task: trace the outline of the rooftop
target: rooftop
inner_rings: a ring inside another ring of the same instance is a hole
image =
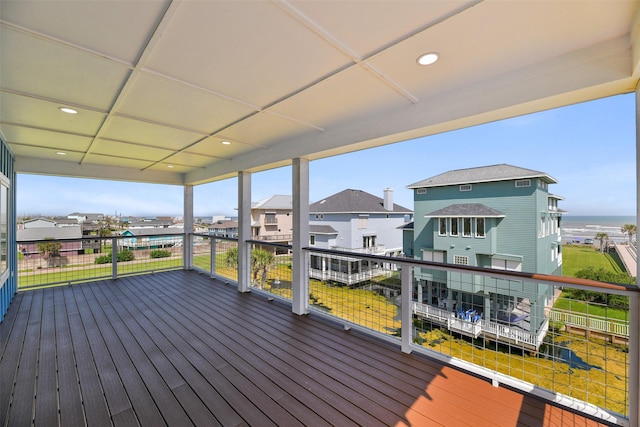
[[[495,165],[462,169],[449,171],[415,183],[408,185],[409,189],[434,187],[476,183],[533,178],[540,178],[549,183],[558,183],[555,179],[546,173],[505,164]]]
[[[386,210],[384,207],[384,202],[383,198],[378,197],[364,191],[355,189],[347,189],[323,199],[310,205],[309,210],[310,214],[319,213],[412,213],[413,211],[397,204],[393,204],[393,210]]]

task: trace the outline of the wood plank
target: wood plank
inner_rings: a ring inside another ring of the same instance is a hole
[[[43,305],[41,321],[41,334],[39,345],[35,394],[35,426],[55,426],[59,425],[57,381],[56,352],[56,332],[55,317],[53,299],[53,290],[49,289],[43,291]]]
[[[144,393],[148,392],[167,425],[187,426],[192,424],[189,418],[161,376],[128,328],[128,325],[134,324],[134,319],[127,311],[122,309],[118,301],[114,299],[110,291],[107,296],[104,291],[109,291],[111,287],[103,286],[99,287],[95,286],[92,289],[97,298],[103,301],[109,301],[110,305],[103,302],[102,307],[105,316],[122,345],[121,349],[128,355],[130,362],[125,365],[127,369],[123,375],[127,375],[133,368],[140,377],[140,382],[133,385],[137,387],[145,387]],[[139,417],[142,423],[151,411],[146,407],[150,404],[146,402],[138,408],[134,400],[134,409],[137,413],[144,412],[146,417]],[[133,390],[129,393],[139,393],[139,390]],[[118,305],[116,310],[112,304]],[[118,353],[113,354],[118,358]],[[119,362],[125,363],[124,359]],[[113,352],[111,345],[109,349]]]
[[[315,370],[329,376],[326,381],[334,388],[341,382],[344,386],[344,394],[350,396],[351,400],[360,405],[368,405],[374,408],[394,409],[394,413],[391,419],[380,419],[385,423],[391,422],[399,417],[403,417],[408,412],[417,412],[410,408],[415,399],[415,395],[407,394],[405,384],[401,384],[402,392],[398,387],[398,381],[391,379],[388,383],[378,379],[386,375],[383,367],[375,378],[369,375],[371,365],[361,363],[365,355],[353,349],[358,347],[342,347],[343,356],[334,349],[324,357],[319,358],[315,355],[321,355],[326,342],[314,334],[313,339],[309,340],[308,332],[288,332],[292,342],[296,342],[295,349],[303,351],[302,355],[306,364],[311,365]],[[273,329],[278,319],[270,317],[270,313],[263,315],[258,314],[252,318],[251,313],[259,313],[257,309],[242,310],[244,321],[252,322],[250,333],[257,335],[264,335],[258,331],[267,324],[270,332],[266,329],[263,333],[281,335],[286,331],[274,331]],[[418,412],[411,415],[414,422],[418,420],[436,422],[444,422],[451,419],[452,415],[442,415],[445,409],[455,417],[461,412],[452,402],[456,400],[441,399],[441,410],[427,415]],[[230,302],[219,298],[214,301],[205,302],[206,296],[200,298],[203,304],[214,304],[218,303],[229,308]],[[336,358],[342,363],[336,364],[328,364],[324,360]],[[417,395],[424,394],[425,382],[420,389],[416,390]],[[283,349],[287,355],[295,350],[290,346]],[[247,332],[247,328],[243,330],[235,330],[236,335],[242,335]],[[462,423],[466,421],[463,414],[459,416],[458,422]],[[292,314],[286,313],[287,318],[284,322],[290,322]],[[342,330],[333,330],[332,334],[343,334]],[[394,366],[388,366],[390,371],[394,370]],[[385,390],[384,396],[378,390]],[[495,424],[494,420],[485,425]],[[396,347],[390,351],[397,352]],[[250,335],[244,337],[250,340]],[[389,414],[383,413],[383,417]],[[215,311],[215,307],[210,307]],[[355,390],[356,394],[351,393]]]
[[[114,369],[114,375],[118,376],[133,410],[141,425],[160,426],[164,424],[164,420],[141,376],[139,371],[130,359],[118,334],[114,328],[114,324],[104,311],[110,302],[103,300],[99,291],[100,286],[83,286],[82,289],[87,296],[91,292],[93,297],[88,299],[91,312],[104,341],[108,343],[108,353],[111,360],[110,364]],[[139,369],[143,369],[147,360],[145,356]]]
[[[183,343],[178,347],[185,357],[201,372],[206,372],[207,379],[233,408],[246,408],[240,416],[251,425],[276,425],[273,421],[266,417],[262,411],[251,409],[255,406],[251,399],[236,388],[239,384],[234,384],[219,370],[229,363],[203,344],[200,337],[193,334],[189,327],[181,324],[184,319],[183,315],[165,303],[155,307],[159,310],[169,310],[170,314],[161,317],[173,319],[170,324],[164,323],[166,327],[162,329],[167,333],[175,334],[176,339],[180,339]],[[156,303],[152,301],[147,302],[151,305]]]
[[[122,292],[116,292],[117,287],[109,287],[113,292],[113,296],[130,315],[126,323],[151,362],[162,376],[167,385],[172,391],[177,400],[189,415],[194,424],[211,426],[219,424],[215,418],[181,375],[177,368],[172,364],[172,357],[164,354],[159,346],[154,342],[153,335],[156,339],[163,340],[162,334],[156,327],[144,314],[149,309],[140,310],[129,301]],[[178,350],[174,349],[167,353],[176,354]]]
[[[69,319],[66,306],[63,287],[58,287],[51,290],[54,298],[56,339],[55,353],[57,361],[57,375],[59,387],[58,396],[60,408],[60,425],[66,426],[83,425],[86,423],[82,404],[82,398],[80,391],[79,381],[76,369],[77,362],[75,358],[69,323]]]
[[[98,373],[83,322],[77,306],[76,297],[72,287],[62,287],[67,318],[67,322],[72,343],[76,374],[78,379],[83,411],[85,415],[85,421],[88,426],[106,426],[111,425],[111,418]],[[65,390],[60,392],[61,396],[69,395],[73,396],[73,391],[67,389],[71,384],[66,380],[59,383],[65,386]],[[71,377],[70,372],[67,378]],[[81,299],[81,304],[85,303]]]
[[[330,410],[341,412],[344,417],[360,425],[378,425],[382,423],[374,417],[351,401],[358,396],[351,396],[344,392],[340,394],[334,388],[339,385],[334,383],[329,385],[318,382],[313,377],[322,376],[321,372],[310,370],[304,362],[292,355],[290,351],[280,350],[277,345],[285,341],[286,337],[282,338],[281,331],[272,330],[269,335],[269,339],[264,339],[258,333],[247,331],[247,327],[235,327],[236,324],[244,322],[243,317],[248,313],[244,311],[210,310],[208,312],[210,316],[222,315],[227,316],[217,323],[222,324],[232,332],[231,337],[236,345],[243,346],[242,353],[251,352],[264,358],[262,362],[263,366],[280,366],[284,373],[306,389],[306,393],[311,393],[327,403]],[[171,304],[164,304],[165,310],[175,311],[172,315],[179,316],[179,312],[184,312],[173,308],[179,305],[183,308],[190,306],[192,312],[197,307],[198,301],[205,297],[198,288],[193,292],[184,292],[177,283],[162,290],[167,298],[172,298]],[[370,412],[375,412],[379,409],[371,404]],[[188,298],[187,303],[180,303],[179,298]],[[237,335],[240,333],[247,333],[244,337]],[[335,418],[335,414],[330,418]]]
[[[0,358],[0,425],[5,426],[7,422],[11,399],[16,377],[18,362],[22,349],[28,322],[30,308],[34,293],[25,294],[21,293],[14,297],[11,308],[6,315],[4,319],[0,324],[0,329],[3,339],[2,344],[2,352]]]
[[[8,425],[19,425],[27,421],[31,424],[33,417],[35,398],[35,389],[37,366],[37,359],[40,336],[40,332],[43,298],[42,291],[34,291],[33,300],[30,307],[29,313],[28,324],[26,328],[17,369],[15,383],[8,416]]]
[[[168,358],[180,374],[194,391],[211,413],[215,415],[215,422],[219,425],[238,425],[244,422],[231,405],[220,395],[216,389],[191,362],[187,354],[181,350],[187,344],[180,335],[174,332],[166,323],[164,319],[146,306],[144,300],[138,301],[149,318],[149,323],[145,322],[151,338],[158,347]],[[132,293],[136,290],[132,288],[126,292]],[[162,331],[153,328],[163,327]]]
[[[89,285],[71,286],[81,321],[80,325],[84,325],[83,331],[86,335],[89,353],[85,357],[91,357],[99,374],[98,383],[103,391],[111,419],[118,415],[121,422],[125,424],[138,422],[131,410],[132,406],[109,352],[110,343],[106,344],[90,309],[90,305],[96,304],[95,298],[82,291],[86,288],[96,284]]]

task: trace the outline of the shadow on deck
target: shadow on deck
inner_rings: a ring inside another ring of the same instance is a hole
[[[347,331],[316,316],[295,316],[287,306],[254,295],[238,293],[235,288],[194,272],[176,271],[18,293],[0,328],[0,426],[47,425],[185,426],[244,425],[260,426],[331,425],[409,425],[416,426],[449,425],[499,426],[599,425],[591,420],[503,387],[494,387],[488,382],[417,354],[405,355],[397,347],[354,331]]]

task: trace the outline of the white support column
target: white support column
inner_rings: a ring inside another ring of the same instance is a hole
[[[630,298],[629,313],[629,415],[630,426],[640,426],[640,314],[640,296],[636,293]],[[636,206],[636,227],[640,216],[640,206],[637,201],[640,201],[640,86],[636,86],[635,94],[636,116]],[[636,283],[640,288],[640,263],[636,263]]]
[[[309,268],[306,254],[301,249],[309,246],[309,161],[306,159],[297,158],[293,160],[292,175],[293,238],[292,242],[293,252],[292,266],[293,272],[292,288],[293,298],[292,309],[293,313],[300,315],[307,313],[309,297]]]
[[[193,250],[193,233],[194,229],[193,224],[194,224],[193,211],[193,185],[184,185],[183,206],[183,216],[184,232],[185,234],[183,244],[183,269],[188,270],[192,270]]]
[[[238,292],[249,292],[250,279],[250,246],[246,241],[251,238],[251,172],[245,171],[240,171],[238,175],[238,269]]]
[[[413,327],[412,316],[413,318],[412,296],[413,292],[412,273],[412,267],[407,264],[400,264],[401,272],[401,350],[405,353],[411,353],[411,349],[410,345],[412,341]]]

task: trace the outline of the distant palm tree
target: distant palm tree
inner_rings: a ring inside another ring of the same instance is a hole
[[[629,239],[629,243],[631,243],[633,235],[636,234],[637,230],[637,226],[634,224],[626,224],[621,227],[621,231],[623,234],[627,234]]]
[[[604,253],[604,248],[608,245],[608,241],[609,237],[607,233],[603,232],[600,232],[596,234],[595,238],[600,241],[600,251]]]

